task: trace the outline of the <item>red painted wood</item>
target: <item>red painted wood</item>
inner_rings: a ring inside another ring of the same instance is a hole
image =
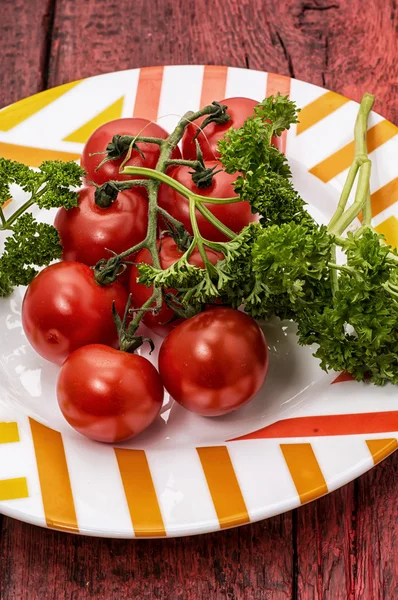
[[[4,527],[0,555],[0,599],[5,600],[67,600],[85,598],[109,600],[200,600],[245,599],[290,600],[292,589],[292,539],[291,514],[250,526],[208,535],[172,540],[153,540],[125,541],[92,539],[44,530],[7,519]]]
[[[355,522],[356,508],[355,503],[354,482],[323,498],[316,502],[305,506],[297,511],[297,596],[299,600],[354,600],[356,541]]]
[[[46,84],[46,74],[47,32],[51,19],[51,0],[14,0],[0,3],[0,39],[2,43],[2,49],[0,55],[0,108],[11,103],[42,90]]]
[[[389,600],[396,596],[398,568],[395,558],[398,530],[398,452],[357,482],[298,510],[292,518],[292,512],[252,526],[196,538],[137,542],[81,538],[38,529],[4,517],[0,540],[0,600],[65,600],[85,598],[159,600],[279,600],[295,598],[302,600]],[[89,75],[138,66],[190,63],[224,64],[268,70],[298,77],[357,99],[367,90],[377,93],[377,110],[398,124],[396,60],[397,10],[395,0],[283,0],[220,0],[187,2],[183,0],[56,0],[52,36],[47,40],[46,33],[51,27],[50,0],[13,1],[1,4],[0,31],[4,49],[0,55],[0,107],[37,91],[47,84],[54,85]]]
[[[271,0],[214,0],[210,3],[206,0],[165,0],[161,1],[129,0],[57,0],[50,68],[49,84],[54,85],[89,75],[140,66],[189,63],[204,64],[226,64],[263,70],[288,75],[323,86],[358,100],[366,90],[377,92],[376,109],[392,120],[398,122],[396,55],[397,23],[398,14],[395,0],[287,0],[279,2]]]
[[[356,531],[357,538],[356,545],[357,555],[356,578],[356,593],[355,600],[388,600],[398,597],[398,563],[397,559],[398,533],[398,452],[396,453],[358,480],[357,508],[356,517],[357,522]]]
[[[314,503],[301,508],[298,512],[297,525],[297,551],[298,563],[297,596],[299,600],[391,600],[397,596],[398,574],[396,551],[398,540],[398,514],[397,503],[398,481],[398,454],[397,452],[356,481]]]

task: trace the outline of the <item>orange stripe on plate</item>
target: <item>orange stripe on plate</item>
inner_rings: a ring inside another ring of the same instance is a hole
[[[308,502],[328,493],[327,485],[312,448],[311,444],[305,443],[303,444],[280,444],[281,449],[302,504]]]
[[[213,66],[209,65],[204,67],[204,71],[201,94],[200,106],[201,108],[209,104],[214,101],[219,101],[225,98],[228,67],[220,66]]]
[[[282,95],[290,95],[290,83],[291,81],[289,77],[276,74],[272,73],[268,73],[267,80],[267,88],[266,92],[267,96],[273,95],[275,96],[278,92]]]
[[[163,77],[163,67],[140,68],[140,72],[133,115],[137,117],[145,118],[151,121],[156,121],[158,117],[158,110]]]
[[[214,447],[203,447],[197,448],[197,450],[205,475],[209,489],[221,528],[225,528],[251,522],[250,520],[244,499],[232,464],[228,450],[225,446],[218,446]]]
[[[3,209],[7,207],[12,201],[12,198],[11,198],[7,200],[6,200],[2,206],[1,208]]]
[[[296,135],[300,134],[328,116],[350,100],[334,92],[329,91],[318,98],[303,108],[302,109],[299,114],[299,123],[297,124]]]
[[[349,381],[355,381],[354,377],[350,374],[349,373],[344,371],[345,372],[340,373],[332,382],[332,384]]]
[[[390,182],[382,187],[371,195],[372,205],[372,215],[375,216],[394,204],[396,202],[398,202],[398,178],[395,178]]]
[[[279,421],[256,431],[228,441],[233,441],[255,439],[302,437],[312,437],[342,435],[349,435],[390,432],[398,430],[398,411],[380,412],[313,416],[292,418]]]
[[[35,452],[46,522],[48,527],[77,532],[78,527],[71,486],[62,437],[59,432],[45,426],[30,418],[30,424]]]
[[[19,442],[20,440],[18,428],[18,424],[15,422],[0,422],[0,444]]]
[[[119,119],[122,115],[124,100],[123,96],[117,100],[84,124],[63,139],[65,141],[81,143],[85,143],[95,130],[102,125],[116,119]]]
[[[21,100],[7,107],[0,111],[0,131],[8,131],[44,108],[73,88],[79,84],[82,80],[79,80],[50,89]]]
[[[115,452],[123,484],[131,519],[136,537],[155,537],[166,536],[166,533],[157,497],[147,459],[145,452],[142,450],[115,448]]]
[[[15,499],[26,498],[29,496],[27,483],[26,477],[12,479],[0,480],[0,501],[13,500]]]
[[[327,158],[310,169],[309,172],[313,174],[326,183],[338,175],[350,166],[354,157],[354,143],[353,141],[348,144]],[[369,129],[367,135],[368,153],[372,152],[393,137],[398,133],[398,129],[395,125],[388,121],[384,120]]]
[[[387,219],[374,228],[379,234],[383,234],[388,244],[394,247],[398,248],[398,219],[394,216],[392,216]]]
[[[266,96],[274,95],[275,96],[278,92],[282,95],[290,96],[290,89],[291,79],[288,77],[272,73],[268,73],[267,79],[267,83]],[[286,143],[287,133],[285,130],[280,137],[276,138],[278,142],[278,149],[285,153],[286,151]]]
[[[0,142],[0,155],[1,157],[21,162],[32,167],[38,167],[45,160],[51,160],[74,161],[80,159],[80,154],[66,152],[49,149],[42,149],[11,144]]]
[[[371,454],[375,465],[378,463],[398,448],[398,444],[397,439],[393,438],[384,439],[366,440],[366,443]]]

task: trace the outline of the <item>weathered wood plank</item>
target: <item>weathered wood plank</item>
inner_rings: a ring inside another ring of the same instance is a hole
[[[22,98],[40,91],[46,87],[48,62],[47,60],[48,54],[47,33],[50,27],[52,19],[51,10],[52,0],[31,0],[27,2],[20,0],[1,2],[0,37],[2,41],[2,50],[0,56],[0,107],[5,106]]]
[[[142,600],[240,600],[248,598],[255,600],[291,600],[292,582],[292,539],[291,514],[253,525],[204,536],[165,540],[148,540],[126,541],[80,537],[37,528],[9,519],[5,519],[0,555],[0,597],[4,600],[65,600],[85,598],[103,598],[107,600],[128,600],[135,598]]]
[[[147,1],[111,0],[97,0],[83,3],[79,0],[58,0],[55,18],[49,81],[53,85],[99,73],[141,66],[172,64],[226,64],[263,70],[289,75],[323,86],[358,100],[366,90],[377,93],[376,108],[393,121],[398,122],[396,61],[397,57],[398,14],[395,0],[363,2],[359,0],[285,0],[281,3],[270,0],[215,0],[210,4],[204,0],[189,2],[182,0]],[[89,54],[86,49],[88,39],[90,43]]]

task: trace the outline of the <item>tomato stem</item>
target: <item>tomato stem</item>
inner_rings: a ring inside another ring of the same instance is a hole
[[[135,335],[143,317],[148,310],[155,310],[158,308],[157,303],[158,292],[155,290],[151,297],[147,300],[141,308],[135,309],[131,309],[132,294],[130,294],[127,301],[123,318],[121,320],[118,314],[114,302],[112,308],[114,321],[118,332],[119,340],[119,349],[123,352],[133,352],[137,349],[146,341],[150,344],[152,353],[154,346],[153,341],[149,338]],[[133,312],[137,314],[127,327],[128,317]],[[156,308],[152,307],[156,301]]]
[[[171,159],[165,162],[167,167],[172,166],[186,166],[193,169],[198,168],[199,165],[200,167],[200,162],[196,160],[175,159]]]
[[[172,186],[192,203],[194,219],[193,225],[197,226],[195,208],[205,213],[212,224],[229,237],[234,237],[233,233],[227,228],[207,209],[200,204],[209,199],[193,193],[164,173],[171,162],[170,156],[179,143],[188,124],[203,116],[213,117],[217,119],[222,118],[226,107],[213,103],[196,112],[189,111],[182,117],[172,133],[166,139],[162,140],[141,136],[131,137],[131,143],[136,143],[140,141],[146,141],[152,143],[158,143],[160,150],[158,161],[154,170],[142,167],[127,167],[122,170],[123,174],[136,175],[147,179],[146,187],[148,191],[148,225],[146,237],[143,241],[122,253],[111,258],[107,261],[99,261],[94,269],[97,282],[103,285],[115,280],[120,271],[123,259],[134,254],[142,248],[148,249],[151,254],[153,267],[161,269],[159,258],[157,242],[157,227],[158,215],[161,211],[158,205],[158,191],[162,182]],[[197,241],[192,244],[187,252],[192,252],[197,243],[200,253],[204,252],[205,265],[208,261],[203,246],[203,240],[197,228]],[[161,307],[161,289],[155,290],[157,306]],[[123,189],[127,189],[130,183],[137,186],[134,179],[129,182],[122,182]],[[230,200],[235,202],[240,200],[235,197]],[[177,220],[174,225],[183,226]],[[162,213],[167,217],[169,213]],[[217,204],[219,199],[214,199]],[[227,204],[228,199],[224,199]]]

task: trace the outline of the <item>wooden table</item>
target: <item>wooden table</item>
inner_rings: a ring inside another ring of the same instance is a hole
[[[6,518],[1,519],[0,548],[0,600],[77,600],[81,598],[100,598],[106,600],[189,600],[338,599],[391,600],[398,597],[398,507],[398,452],[363,477],[332,494],[292,512],[253,525],[209,535],[174,540],[126,541],[91,539],[44,530]],[[365,90],[377,94],[376,110],[398,124],[398,79],[397,62],[398,8],[394,0],[214,0],[28,0],[0,0],[1,78],[0,107],[48,87],[95,74],[134,67],[167,64],[225,64],[282,73],[326,87],[358,100]]]

